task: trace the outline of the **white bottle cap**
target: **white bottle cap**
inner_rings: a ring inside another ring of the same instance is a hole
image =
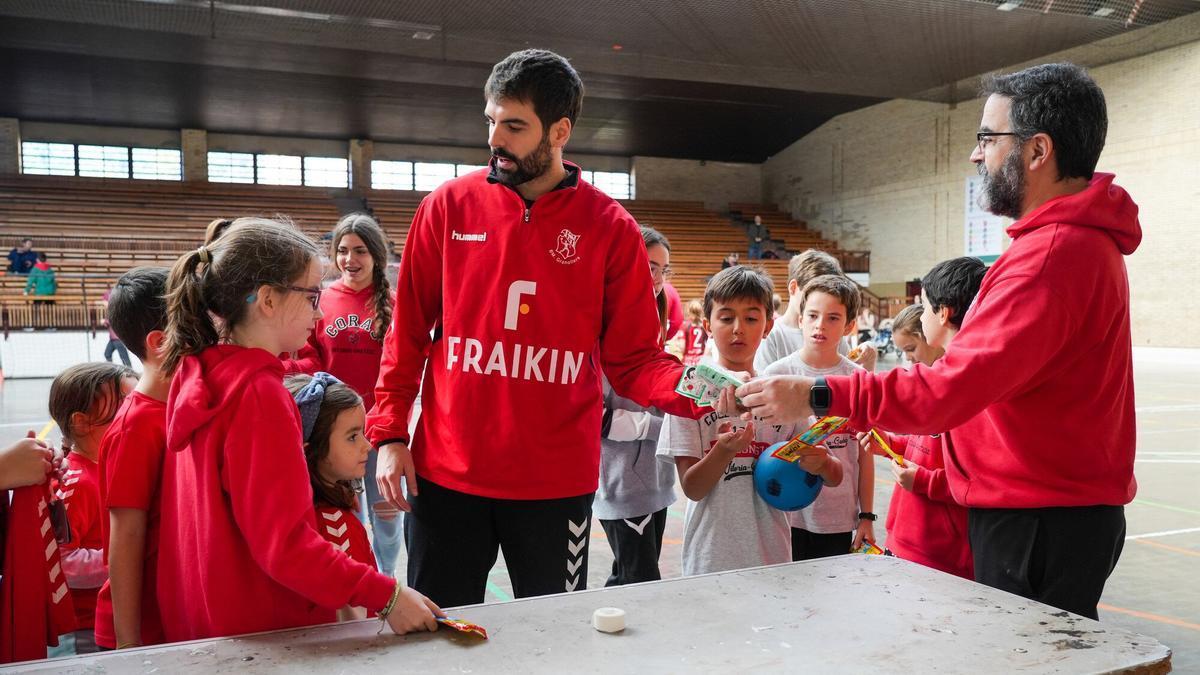
[[[611,607],[606,607],[595,610],[592,620],[594,628],[599,631],[609,633],[621,632],[625,627],[625,613],[622,609]]]

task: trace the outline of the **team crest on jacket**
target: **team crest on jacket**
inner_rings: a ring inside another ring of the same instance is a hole
[[[581,236],[573,233],[564,227],[559,234],[557,239],[556,248],[549,252],[555,260],[561,264],[568,265],[578,262],[579,258],[576,253],[576,246]]]

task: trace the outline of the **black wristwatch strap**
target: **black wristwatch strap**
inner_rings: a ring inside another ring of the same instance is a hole
[[[823,417],[827,415],[832,401],[831,392],[827,384],[824,376],[819,376],[815,380],[810,392],[810,407],[816,417]]]
[[[859,520],[877,521],[877,516],[875,513],[867,512],[861,512],[857,515]]]

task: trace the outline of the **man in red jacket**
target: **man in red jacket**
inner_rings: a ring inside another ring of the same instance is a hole
[[[615,201],[580,179],[580,168],[563,160],[563,151],[581,107],[584,87],[575,71],[562,57],[547,51],[529,50],[512,54],[496,65],[484,89],[492,159],[489,167],[443,184],[422,201],[409,232],[396,285],[397,297],[367,434],[379,450],[378,480],[383,497],[407,512],[408,583],[446,607],[483,602],[487,574],[502,548],[516,596],[524,597],[586,588],[591,503],[598,484],[602,408],[600,368],[617,393],[640,404],[694,417],[697,409],[674,392],[683,366],[661,350],[649,266],[637,222]],[[423,391],[420,420],[409,448],[408,417],[419,390]]]
[[[1134,252],[1142,237],[1135,204],[1110,174],[1093,173],[1108,129],[1103,92],[1080,67],[1053,63],[986,80],[983,93],[988,94],[972,160],[985,178],[985,195],[991,212],[1018,219],[1007,229],[1013,243],[988,272],[958,334],[942,360],[931,367],[819,379],[777,377],[750,382],[736,391],[746,406],[773,424],[813,414],[849,416],[855,428],[879,426],[903,433],[924,434],[953,430],[945,449],[949,485],[955,500],[969,508],[969,530],[977,581],[1092,618],[1105,583],[1121,552],[1125,533],[1123,506],[1134,498],[1135,429],[1128,282],[1123,256]]]

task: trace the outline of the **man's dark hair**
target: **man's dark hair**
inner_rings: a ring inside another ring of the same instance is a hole
[[[961,327],[964,316],[978,292],[987,268],[980,259],[973,257],[960,257],[938,263],[922,278],[922,287],[933,311],[937,311],[944,307],[950,308],[950,323],[957,328]]]
[[[143,361],[147,358],[144,339],[152,331],[162,331],[166,329],[167,313],[165,294],[169,270],[164,267],[137,267],[127,272],[118,279],[109,296],[107,311],[108,322],[113,331],[123,344]]]
[[[47,261],[47,257],[46,253],[42,252],[38,252],[37,255],[37,259],[41,262],[45,262]]]
[[[495,65],[485,85],[484,92],[487,98],[494,101],[509,99],[531,104],[543,127],[543,134],[548,133],[549,127],[565,117],[574,125],[581,110],[584,93],[583,84],[578,74],[566,59],[551,51],[531,49],[513,53]]]
[[[711,319],[715,302],[725,303],[731,300],[740,299],[759,303],[762,307],[766,319],[772,319],[774,314],[773,292],[774,288],[772,279],[764,270],[746,265],[736,265],[722,270],[713,276],[708,283],[703,300],[705,317]]]
[[[1106,104],[1102,90],[1083,68],[1068,62],[1035,66],[1012,74],[987,76],[983,81],[982,96],[999,95],[1011,100],[1009,119],[1012,130],[1024,141],[1039,133],[1046,133],[1053,141],[1059,180],[1080,177],[1091,179],[1106,140],[1107,124]]]

